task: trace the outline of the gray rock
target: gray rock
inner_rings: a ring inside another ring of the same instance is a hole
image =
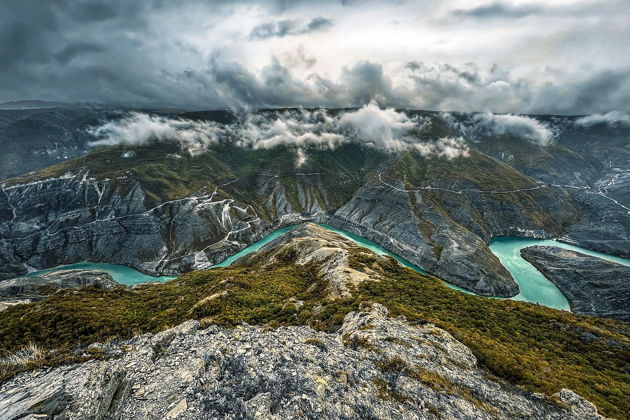
[[[5,205],[7,218],[0,222],[0,266],[12,266],[22,270],[22,263],[38,269],[85,260],[127,265],[149,274],[177,275],[190,270],[208,268],[281,227],[306,221],[325,223],[362,235],[446,280],[485,295],[512,296],[518,292],[518,287],[481,238],[447,217],[428,200],[420,215],[415,212],[420,195],[411,200],[408,195],[381,185],[363,188],[352,201],[336,211],[322,208],[306,185],[298,184],[300,205],[307,212],[299,212],[292,207],[279,180],[265,179],[259,195],[268,197],[264,204],[276,218],[270,222],[260,218],[251,206],[244,206],[231,199],[209,194],[194,196],[172,201],[147,209],[143,189],[130,177],[128,189],[122,189],[122,180],[96,180],[83,173],[31,183],[3,187],[0,191],[0,212]],[[436,232],[427,240],[419,227],[423,222]]]
[[[109,289],[120,286],[109,274],[101,271],[93,270],[62,270],[36,276],[28,277],[21,277],[8,280],[0,281],[0,300],[40,300],[62,289],[76,289],[88,286],[95,286],[104,289]]]
[[[408,324],[404,318],[389,319],[385,307],[376,305],[346,316],[342,328],[336,333],[317,332],[307,327],[287,327],[271,330],[245,325],[231,330],[212,326],[200,331],[198,321],[188,321],[172,329],[153,335],[142,335],[123,343],[101,346],[111,359],[24,373],[0,386],[0,420],[14,420],[28,417],[71,419],[198,419],[220,418],[237,419],[336,418],[421,419],[450,418],[485,419],[601,419],[593,405],[567,389],[556,395],[561,405],[546,397],[494,381],[480,370],[471,351],[446,332],[430,324],[420,326]]]
[[[630,267],[559,247],[534,246],[521,249],[521,255],[538,269],[564,293],[570,304],[572,311],[581,314],[622,319],[630,323]]]

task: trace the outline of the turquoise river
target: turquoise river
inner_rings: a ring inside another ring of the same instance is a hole
[[[520,293],[511,299],[535,303],[558,309],[569,310],[569,304],[566,298],[558,288],[546,278],[533,266],[520,256],[520,250],[525,247],[537,245],[548,246],[554,246],[577,251],[624,265],[630,266],[630,259],[617,257],[552,240],[544,240],[514,237],[498,237],[491,242],[490,249],[510,272],[520,288]],[[66,269],[87,269],[100,270],[108,273],[118,282],[127,285],[160,281],[166,281],[176,278],[169,276],[156,277],[144,274],[130,267],[103,263],[81,262],[32,272],[25,276],[31,276]],[[377,244],[359,236],[340,230],[328,225],[322,224],[324,228],[331,230],[380,255],[387,255],[394,258],[404,265],[421,273],[427,273],[408,261],[386,250]],[[277,230],[213,267],[224,267],[229,265],[239,258],[259,249],[283,234],[296,228],[298,226],[290,226]],[[467,293],[471,292],[446,283],[450,287]]]

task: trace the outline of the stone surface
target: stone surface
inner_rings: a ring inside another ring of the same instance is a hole
[[[307,327],[287,327],[271,330],[244,325],[234,329],[224,329],[213,325],[200,331],[198,321],[188,321],[176,327],[154,335],[142,335],[125,342],[98,345],[111,359],[24,373],[0,386],[0,420],[14,420],[26,418],[93,419],[207,419],[211,418],[254,419],[319,418],[435,419],[439,418],[498,419],[601,419],[593,405],[569,390],[562,390],[555,401],[542,395],[529,393],[504,383],[495,382],[478,368],[475,358],[469,349],[446,332],[430,324],[411,325],[402,318],[389,318],[384,307],[376,304],[346,316],[342,328],[336,333],[317,332]]]
[[[602,317],[609,317],[621,319],[630,322],[630,267],[608,261],[581,253],[557,247],[535,246],[521,249],[521,255],[538,269],[564,293],[570,304],[572,311],[577,313]]]
[[[36,276],[28,277],[21,277],[8,280],[0,281],[0,311],[11,305],[44,299],[59,290],[68,289],[77,289],[82,287],[91,286],[107,289],[121,286],[108,273],[96,270],[63,270]]]

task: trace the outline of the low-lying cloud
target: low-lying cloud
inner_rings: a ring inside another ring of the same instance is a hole
[[[193,155],[197,154],[207,149],[208,145],[217,144],[222,133],[217,124],[210,122],[170,118],[137,112],[132,112],[120,119],[109,121],[99,126],[89,128],[87,133],[99,139],[89,143],[92,147],[124,144],[132,146],[148,145],[152,142],[161,142],[168,141],[180,143],[182,149]]]
[[[333,116],[325,110],[292,110],[245,114],[237,122],[228,125],[212,122],[201,122],[133,112],[117,120],[106,122],[100,126],[89,129],[89,133],[97,139],[90,145],[101,146],[123,144],[135,146],[165,141],[178,143],[183,151],[195,156],[215,144],[223,143],[234,144],[240,147],[258,149],[268,149],[280,146],[292,146],[298,149],[298,166],[302,165],[307,159],[303,149],[309,147],[327,148],[332,149],[348,143],[358,144],[381,151],[393,153],[410,150],[427,157],[437,156],[449,159],[469,155],[469,149],[463,137],[445,137],[432,140],[420,140],[421,134],[430,124],[429,118],[409,115],[390,108],[382,109],[374,101],[357,110],[344,112]]]
[[[480,113],[482,114],[476,114],[462,122],[457,121],[448,114],[442,114],[453,128],[465,135],[475,139],[497,136],[509,136],[526,139],[532,143],[545,147],[553,142],[554,132],[550,127],[534,118],[520,115],[506,114]]]
[[[583,117],[576,120],[575,123],[576,125],[585,127],[589,127],[600,124],[605,124],[614,127],[621,127],[630,126],[630,113],[626,113],[617,111],[614,111],[603,114],[595,114]]]

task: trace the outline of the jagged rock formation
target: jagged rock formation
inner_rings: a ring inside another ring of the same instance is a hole
[[[630,267],[615,263],[581,253],[557,247],[534,246],[521,249],[521,255],[538,269],[564,293],[570,304],[572,311],[577,313],[596,316],[617,318],[630,322]]]
[[[630,217],[627,130],[597,127],[579,128],[570,117],[538,117],[560,134],[547,148],[514,136],[467,136],[471,153],[463,159],[426,158],[406,152],[390,155],[355,145],[343,145],[332,151],[308,147],[301,151],[305,160],[298,168],[296,149],[284,146],[270,150],[255,150],[219,145],[195,157],[184,154],[175,144],[153,144],[147,147],[118,147],[94,151],[85,156],[3,184],[0,193],[0,276],[6,278],[25,272],[25,264],[37,268],[84,260],[127,264],[150,274],[176,274],[213,265],[277,228],[302,221],[325,222],[371,240],[445,280],[485,295],[512,296],[519,288],[487,247],[492,237],[507,235],[554,237],[610,253],[626,256],[630,247]],[[434,112],[412,112],[431,122],[429,138],[463,135]],[[224,113],[192,113],[184,116],[226,122],[233,118]]]
[[[0,266],[16,267],[15,274],[20,274],[22,263],[38,268],[85,260],[100,261],[129,265],[151,274],[173,274],[209,267],[279,227],[303,221],[327,222],[336,227],[362,235],[445,280],[485,295],[512,296],[519,288],[486,245],[492,236],[520,232],[514,224],[524,226],[530,234],[546,235],[557,226],[553,219],[541,217],[545,206],[552,208],[555,217],[568,218],[573,211],[567,197],[539,187],[517,192],[523,197],[502,201],[503,194],[483,199],[479,193],[461,194],[430,190],[403,190],[404,183],[388,178],[396,175],[387,173],[346,180],[351,184],[343,194],[339,192],[338,168],[331,168],[325,173],[296,173],[292,170],[283,176],[272,176],[258,172],[244,178],[233,172],[231,177],[207,181],[214,187],[190,196],[154,203],[155,194],[145,185],[142,176],[123,170],[117,178],[93,177],[86,171],[39,181],[4,185],[0,193]],[[531,181],[483,156],[477,156],[482,163],[497,168],[497,181],[512,177],[516,186],[531,188]],[[118,151],[106,159],[119,159],[118,164],[128,167]],[[457,172],[471,162],[459,162]],[[530,203],[539,203],[533,210]],[[449,176],[457,180],[456,172]]]
[[[39,300],[49,296],[59,290],[66,289],[76,289],[88,286],[93,286],[105,289],[109,289],[120,286],[109,274],[101,271],[93,270],[63,270],[36,276],[28,277],[21,277],[8,280],[0,281],[0,302],[6,304],[13,301],[26,301]]]
[[[338,333],[318,333],[307,327],[285,327],[270,331],[245,325],[235,329],[225,329],[214,326],[200,330],[198,321],[190,321],[155,335],[143,335],[122,343],[96,346],[112,359],[22,374],[0,387],[0,419],[45,418],[83,419],[91,418],[130,419],[160,418],[172,419],[242,418],[273,419],[296,418],[334,418],[427,419],[450,418],[503,419],[601,419],[593,405],[569,390],[562,390],[555,399],[525,392],[507,384],[495,382],[477,368],[475,359],[470,350],[446,332],[431,325],[411,325],[401,318],[388,318],[386,308],[375,304],[370,311],[349,313]]]

